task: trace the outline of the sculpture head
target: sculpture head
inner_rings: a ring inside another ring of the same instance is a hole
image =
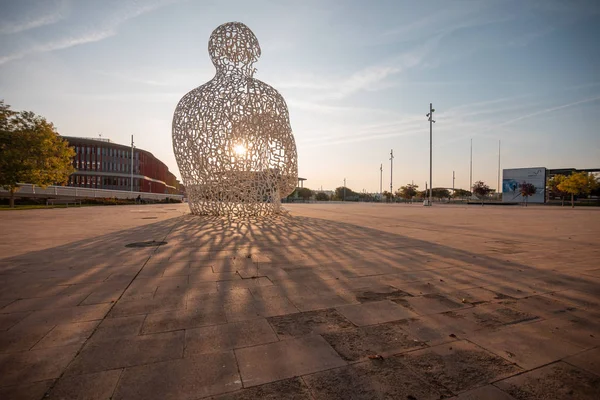
[[[212,61],[219,73],[232,74],[242,74],[249,77],[252,77],[254,70],[253,64],[257,61],[261,54],[260,46],[258,40],[254,34],[245,24],[238,22],[230,22],[221,25],[214,30],[210,36],[208,50]]]

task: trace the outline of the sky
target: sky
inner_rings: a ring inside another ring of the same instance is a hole
[[[181,96],[212,79],[215,73],[207,50],[209,34],[223,22],[239,21],[251,28],[260,42],[262,53],[255,76],[278,90],[287,102],[298,151],[299,175],[306,178],[305,188],[332,190],[344,183],[355,191],[380,192],[380,166],[383,165],[383,190],[390,190],[390,152],[393,148],[393,191],[412,181],[423,189],[429,178],[429,103],[435,107],[433,131],[433,187],[451,187],[462,188],[469,188],[471,139],[473,144],[473,181],[482,180],[496,189],[498,180],[498,153],[500,140],[502,168],[538,167],[557,168],[600,168],[600,2],[596,0],[439,0],[408,1],[294,0],[215,1],[189,0],[0,0],[0,97],[15,110],[30,110],[53,122],[61,135],[108,138],[117,143],[128,144],[133,133],[136,146],[151,152],[180,177],[172,148],[171,125],[174,110]]]

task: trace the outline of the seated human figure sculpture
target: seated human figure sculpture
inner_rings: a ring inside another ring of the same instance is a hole
[[[230,22],[217,27],[210,36],[208,50],[217,72],[212,80],[192,90],[181,99],[175,110],[172,127],[173,146],[176,159],[187,194],[191,213],[199,215],[210,215],[248,217],[271,215],[280,211],[280,200],[293,192],[297,182],[297,156],[296,147],[290,124],[287,106],[282,96],[272,87],[253,77],[255,71],[254,64],[262,54],[259,44],[253,32],[244,23]]]

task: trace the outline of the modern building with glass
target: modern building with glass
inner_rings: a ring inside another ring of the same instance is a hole
[[[101,189],[119,190],[141,192],[183,194],[184,188],[163,162],[159,160],[150,152],[133,147],[133,161],[132,157],[132,147],[111,142],[109,139],[97,138],[86,138],[63,136],[75,150],[76,154],[72,163],[76,171],[69,177],[68,186]]]

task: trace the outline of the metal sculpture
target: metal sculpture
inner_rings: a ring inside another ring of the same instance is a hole
[[[172,133],[175,157],[187,192],[191,213],[201,215],[222,215],[242,217],[263,216],[280,212],[280,199],[292,193],[297,183],[297,158],[296,147],[290,124],[287,106],[282,96],[272,87],[252,77],[256,71],[253,65],[262,54],[256,35],[245,25],[238,22],[230,22],[217,27],[210,36],[208,50],[216,71],[214,79],[186,94],[177,105],[173,118]]]

